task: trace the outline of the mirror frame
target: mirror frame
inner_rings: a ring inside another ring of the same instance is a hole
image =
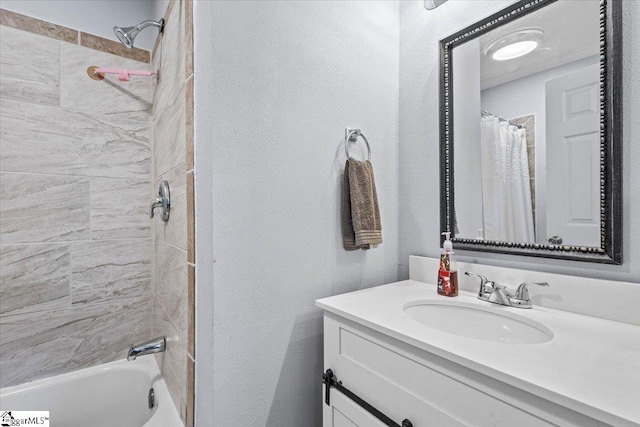
[[[599,247],[593,247],[482,240],[457,238],[452,231],[452,239],[455,249],[582,261],[612,264],[622,264],[622,177],[622,2],[615,0],[600,0],[600,154],[601,242]],[[452,230],[454,206],[453,93],[452,66],[452,49],[497,27],[553,3],[558,0],[522,0],[440,41],[440,232]]]

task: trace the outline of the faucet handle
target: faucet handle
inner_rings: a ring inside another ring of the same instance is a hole
[[[528,285],[533,285],[544,286],[549,287],[550,285],[546,282],[523,282],[517,289],[515,294],[511,301],[511,306],[516,306],[522,308],[530,308],[532,306],[528,290]]]
[[[467,271],[466,270],[465,275],[470,276],[472,276],[480,278],[481,282],[481,287],[483,287],[488,281],[488,280],[485,276],[472,272]]]
[[[480,278],[480,287],[478,293],[478,298],[484,300],[488,299],[489,296],[492,291],[495,284],[494,282],[490,281],[483,275],[472,272],[466,271],[464,275],[471,276]]]
[[[526,301],[530,301],[530,299],[528,289],[528,285],[534,285],[550,287],[549,283],[545,282],[523,282],[517,289],[516,291],[515,298],[518,299]]]

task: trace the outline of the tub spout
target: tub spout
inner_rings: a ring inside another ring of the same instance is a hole
[[[166,347],[166,340],[165,335],[140,344],[130,346],[127,358],[128,361],[135,360],[139,356],[156,353],[164,352]]]

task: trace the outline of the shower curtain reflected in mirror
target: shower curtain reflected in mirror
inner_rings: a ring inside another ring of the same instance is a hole
[[[481,120],[481,142],[483,210],[484,240],[535,243],[534,221],[530,183],[529,165],[526,138],[526,129],[519,127],[492,115],[484,115]]]

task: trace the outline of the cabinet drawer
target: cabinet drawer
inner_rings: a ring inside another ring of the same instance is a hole
[[[410,419],[416,427],[436,426],[441,427],[475,426],[479,427],[496,426],[541,427],[556,426],[597,427],[598,423],[591,419],[481,374],[346,320],[327,314],[325,318],[325,369],[331,368],[336,376],[348,388],[376,407],[394,420]]]
[[[323,405],[323,427],[386,427],[386,425],[370,414],[338,390],[331,389],[331,406]],[[323,397],[324,395],[324,385],[323,387]]]

